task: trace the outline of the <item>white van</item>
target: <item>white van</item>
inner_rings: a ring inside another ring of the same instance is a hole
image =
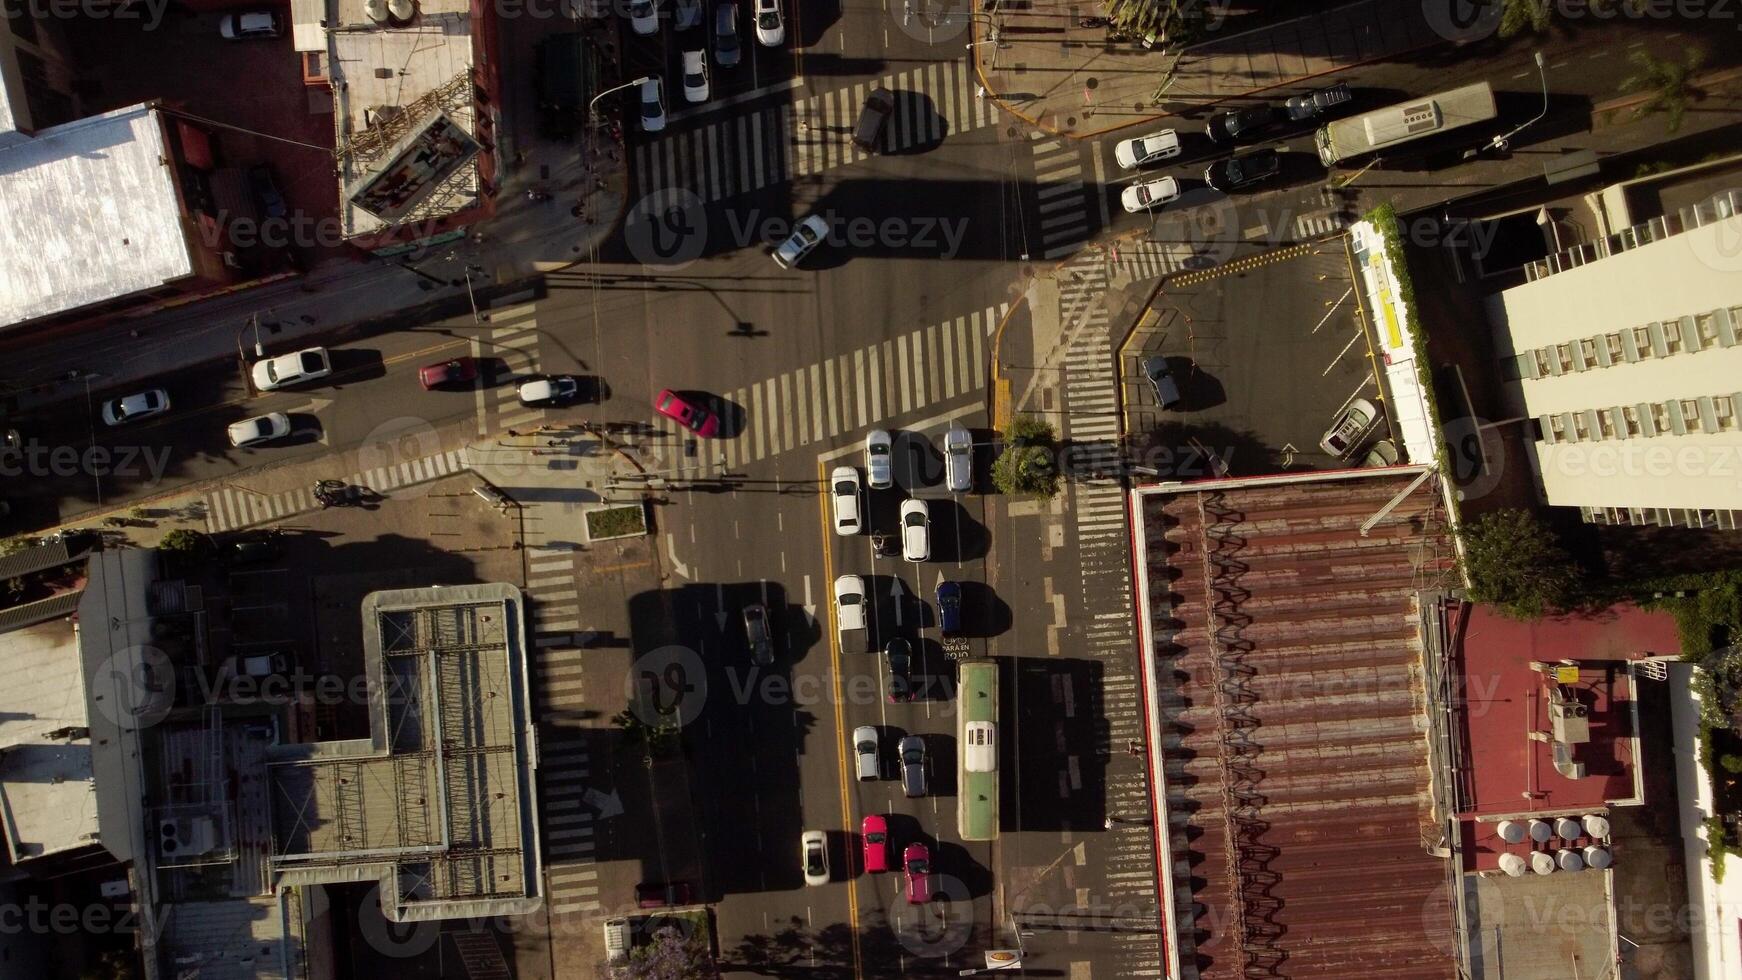
[[[603,925],[604,942],[607,961],[614,963],[624,962],[627,958],[631,939],[631,930],[627,918],[614,918],[606,921]]]

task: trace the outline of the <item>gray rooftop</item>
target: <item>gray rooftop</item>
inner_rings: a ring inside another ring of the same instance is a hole
[[[513,586],[494,584],[376,592],[365,598],[363,627],[371,713],[371,739],[289,745],[274,751],[269,773],[276,870],[298,884],[380,877],[383,912],[397,921],[471,915],[521,914],[535,910],[540,902],[530,723],[521,596]]]
[[[98,822],[83,672],[75,629],[70,621],[61,619],[0,635],[0,670],[8,680],[0,689],[0,797],[6,842],[12,862],[63,852],[94,843]]]
[[[43,130],[32,137],[0,148],[0,241],[0,327],[81,308],[153,288],[189,276],[194,271],[183,226],[160,113],[150,105],[137,105]]]

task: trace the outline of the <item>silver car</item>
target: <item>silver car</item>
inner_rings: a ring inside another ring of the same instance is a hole
[[[945,477],[947,489],[955,493],[967,492],[972,487],[973,434],[958,424],[951,427],[945,434]]]
[[[886,489],[893,485],[892,470],[892,440],[889,432],[878,429],[867,434],[865,445],[867,473],[867,482],[872,489]]]
[[[925,767],[925,744],[923,738],[912,734],[901,739],[898,746],[904,795],[910,798],[925,797],[927,790]]]
[[[877,732],[874,726],[860,726],[854,730],[853,739],[856,761],[857,778],[862,781],[877,780],[881,774]]]
[[[1373,403],[1364,398],[1355,398],[1339,414],[1321,440],[1321,448],[1328,454],[1339,459],[1351,457],[1362,447],[1378,419],[1378,411]]]

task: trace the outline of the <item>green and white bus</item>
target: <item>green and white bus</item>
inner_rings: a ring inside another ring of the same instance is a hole
[[[959,662],[958,712],[961,718],[960,749],[958,764],[958,822],[961,839],[969,841],[989,841],[997,838],[999,831],[999,777],[997,763],[998,663],[990,659],[970,659]]]

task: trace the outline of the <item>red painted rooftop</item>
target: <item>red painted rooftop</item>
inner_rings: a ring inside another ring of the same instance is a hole
[[[1532,850],[1581,845],[1590,841],[1507,844],[1496,834],[1499,819],[1603,810],[1611,803],[1629,801],[1636,796],[1634,688],[1625,664],[1648,655],[1679,653],[1674,617],[1624,605],[1593,616],[1547,618],[1532,622],[1514,621],[1485,606],[1464,607],[1461,640],[1455,652],[1465,700],[1456,725],[1460,748],[1458,798],[1468,870],[1494,869],[1500,854],[1509,851],[1525,856]],[[1550,731],[1549,705],[1554,679],[1532,668],[1532,662],[1555,663],[1570,660],[1579,667],[1578,681],[1563,686],[1587,709],[1590,741],[1572,746],[1572,760],[1585,764],[1586,776],[1574,779],[1555,770],[1551,743],[1532,738],[1530,733]]]
[[[1159,685],[1157,708],[1163,717],[1167,805],[1173,830],[1174,908],[1192,910],[1192,928],[1179,934],[1184,970],[1205,980],[1234,980],[1258,974],[1314,980],[1449,980],[1456,977],[1444,858],[1429,852],[1441,837],[1431,809],[1415,591],[1442,584],[1453,557],[1432,481],[1418,488],[1364,537],[1358,528],[1412,481],[1408,474],[1197,489],[1144,497],[1140,514],[1147,553],[1148,633],[1155,660],[1146,666]]]

